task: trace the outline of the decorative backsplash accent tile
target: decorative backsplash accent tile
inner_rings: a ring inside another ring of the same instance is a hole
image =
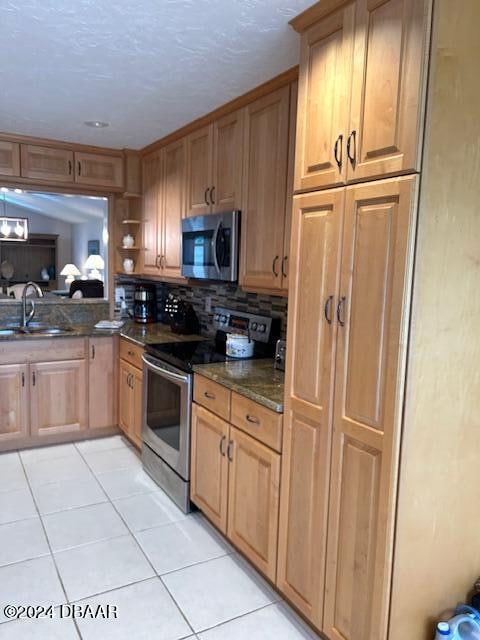
[[[287,321],[287,307],[288,299],[285,297],[245,292],[235,285],[219,283],[204,283],[193,286],[176,285],[165,283],[155,283],[157,288],[158,316],[159,322],[166,319],[161,315],[167,295],[172,293],[183,300],[191,303],[199,319],[202,333],[208,335],[213,335],[215,331],[212,324],[213,320],[213,309],[218,306],[245,312],[262,314],[281,319],[281,337],[285,340]],[[116,278],[115,285],[124,287],[126,301],[129,311],[133,311],[133,294],[136,283],[145,282],[153,283],[145,279],[133,279],[122,276]],[[207,296],[211,299],[211,313],[205,310]],[[116,313],[120,312],[118,306]]]

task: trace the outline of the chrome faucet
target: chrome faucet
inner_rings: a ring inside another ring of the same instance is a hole
[[[35,304],[33,300],[30,300],[31,304],[31,310],[27,317],[26,309],[27,297],[28,289],[33,288],[38,298],[43,297],[43,293],[40,287],[35,282],[29,281],[25,286],[22,293],[22,328],[26,328],[29,322],[33,319],[35,312]]]

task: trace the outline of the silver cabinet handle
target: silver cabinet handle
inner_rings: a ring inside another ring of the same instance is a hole
[[[21,377],[22,383],[22,387],[25,387],[25,374],[26,373],[22,372]]]
[[[213,394],[207,391],[205,391],[204,394],[205,397],[212,400],[215,400],[216,396]]]
[[[223,435],[220,441],[219,446],[220,453],[224,458],[226,454],[224,447],[224,443],[225,443],[227,438],[226,435]]]
[[[228,444],[227,451],[227,457],[229,461],[229,462],[233,462],[233,452],[234,444],[233,440],[230,440]]]
[[[34,387],[36,384],[36,374],[34,370],[32,373],[32,381]]]
[[[349,136],[347,142],[347,155],[350,162],[353,168],[355,168],[356,164],[357,145],[356,141],[356,137],[357,133],[354,129]],[[353,152],[351,151],[353,147]]]
[[[324,306],[324,312],[325,318],[328,324],[331,325],[333,321],[331,315],[331,307],[334,299],[334,295],[330,295],[327,299]]]
[[[215,190],[215,186],[212,186],[210,190],[210,204],[216,204],[215,201],[214,196]]]
[[[343,162],[343,136],[344,135],[340,134],[335,143],[334,150],[334,155],[339,171],[341,171]],[[339,151],[340,149],[340,153],[339,155]]]
[[[343,327],[345,326],[345,322],[344,318],[342,319],[341,315],[342,307],[344,307],[346,301],[346,297],[344,296],[340,298],[340,299],[337,306],[337,319],[340,326]]]
[[[288,256],[284,256],[282,260],[281,267],[282,277],[287,279],[288,275],[285,268],[288,260]]]
[[[95,346],[96,345],[92,344],[92,354],[91,356],[93,361],[95,358],[95,354],[96,356],[95,350]]]
[[[278,254],[273,260],[272,267],[272,271],[275,277],[278,277],[279,274],[277,270],[276,269],[276,265],[279,259],[279,258]]]
[[[204,196],[204,200],[206,205],[209,206],[211,204],[208,199],[208,195],[210,190],[208,187],[205,189]]]
[[[78,172],[78,176],[81,176],[81,163],[79,160],[77,164]]]

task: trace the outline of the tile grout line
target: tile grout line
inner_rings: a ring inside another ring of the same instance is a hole
[[[67,604],[71,604],[62,578],[53,552],[51,546],[46,529],[37,504],[34,496],[28,475],[26,472],[25,466],[19,451],[17,453],[25,475],[26,481],[36,508],[38,515],[50,553],[50,556],[54,565],[60,584],[65,596]],[[75,618],[72,619],[76,631],[80,639],[82,640],[82,636],[76,620]]]
[[[118,510],[108,494],[107,493],[107,498],[115,511],[124,523],[132,538],[151,568],[154,574],[160,581],[171,598],[188,627],[195,636],[195,632],[189,621],[181,608],[166,586],[148,557],[136,538],[133,532],[126,521]],[[87,461],[83,456],[81,452],[79,452],[82,457],[96,479],[99,482]]]

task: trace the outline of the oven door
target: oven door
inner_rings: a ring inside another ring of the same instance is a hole
[[[203,279],[230,281],[236,281],[238,277],[238,253],[239,211],[228,212],[229,213],[195,217],[182,219],[182,275],[187,277]]]
[[[177,473],[187,482],[189,479],[190,445],[192,387],[192,375],[183,372],[149,355],[144,355],[143,359],[144,365],[144,394],[142,428],[142,440]]]

